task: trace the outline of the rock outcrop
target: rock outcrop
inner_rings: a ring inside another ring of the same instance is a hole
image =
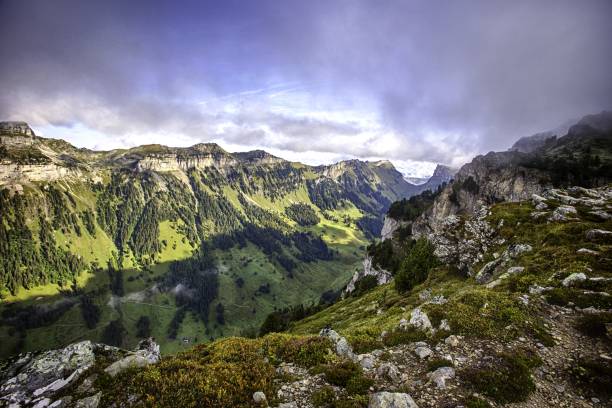
[[[366,276],[375,276],[377,279],[377,284],[380,285],[390,282],[393,278],[391,273],[384,269],[377,267],[373,264],[373,258],[370,256],[366,256],[363,262],[363,269],[356,271],[347,285],[344,291],[344,294],[348,294],[352,293],[355,289],[355,284],[361,279]]]
[[[99,404],[101,394],[94,388],[92,379],[84,378],[84,373],[96,365],[106,365],[105,371],[114,376],[124,369],[132,367],[141,367],[145,365],[155,363],[160,359],[159,346],[151,339],[146,339],[141,342],[135,351],[127,351],[118,348],[86,341],[72,344],[62,349],[52,350],[36,353],[28,353],[3,363],[0,367],[0,403],[17,407],[22,406],[55,407],[64,406],[71,402],[76,406],[95,407]],[[79,394],[89,394],[79,401],[73,401],[71,396],[58,396],[68,388],[78,385]]]

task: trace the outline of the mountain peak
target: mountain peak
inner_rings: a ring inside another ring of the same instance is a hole
[[[4,121],[0,123],[0,134],[5,135],[12,135],[27,136],[32,137],[36,136],[34,132],[26,122],[20,121]]]

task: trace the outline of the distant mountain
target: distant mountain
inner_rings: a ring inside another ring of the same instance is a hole
[[[137,321],[148,318],[164,352],[178,350],[185,341],[203,341],[256,328],[270,311],[299,303],[317,302],[324,292],[329,296],[344,285],[362,259],[358,249],[380,234],[384,215],[393,201],[419,193],[388,161],[368,162],[353,160],[317,167],[287,161],[261,150],[231,153],[213,143],[203,143],[182,149],[155,144],[101,152],[78,148],[65,141],[38,137],[24,122],[1,122],[0,127],[0,231],[0,299],[14,304],[13,318],[0,318],[0,334],[19,332],[5,343],[0,356],[31,349],[55,347],[71,340],[68,332],[35,340],[35,334],[61,318],[88,333],[84,338],[102,341],[106,330],[119,330],[119,340],[129,346],[137,344]],[[19,302],[37,293],[46,293],[28,309]],[[20,317],[28,315],[34,320],[26,322]]]

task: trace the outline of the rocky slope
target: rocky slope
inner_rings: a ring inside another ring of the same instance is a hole
[[[453,265],[442,265],[430,271],[426,280],[407,291],[397,292],[392,284],[383,284],[357,297],[349,297],[295,324],[289,330],[297,334],[274,334],[256,339],[227,339],[196,347],[180,355],[157,359],[157,348],[149,342],[146,351],[131,353],[86,342],[42,354],[28,354],[3,365],[0,398],[31,406],[189,406],[232,407],[236,406],[319,407],[551,407],[602,407],[610,404],[610,364],[612,352],[611,313],[612,205],[612,187],[588,189],[552,189],[523,202],[493,204],[476,217],[491,230],[491,239],[471,268],[478,272],[473,278],[458,274]],[[466,235],[473,231],[467,222],[458,227]],[[50,371],[48,367],[65,367]]]

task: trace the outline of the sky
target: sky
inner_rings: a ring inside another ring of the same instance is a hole
[[[43,136],[63,138],[80,147],[108,149],[154,143],[185,147],[200,142],[216,142],[231,152],[260,148],[287,159],[316,165],[350,158],[391,160],[406,176],[429,176],[437,163],[459,166],[477,154],[506,149],[519,137],[550,129],[590,113],[612,109],[612,0],[469,1],[268,0],[164,1],[0,0],[0,120],[24,120]]]

